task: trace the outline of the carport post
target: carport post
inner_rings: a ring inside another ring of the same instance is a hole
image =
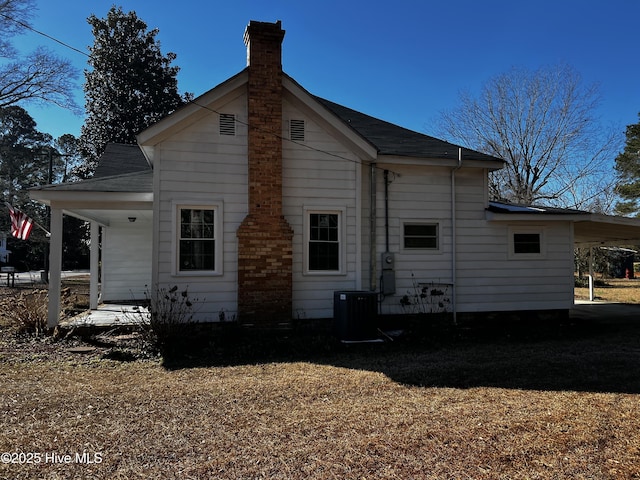
[[[595,297],[594,292],[594,281],[593,276],[594,278],[593,263],[593,247],[590,247],[589,250],[589,277],[588,275],[589,281],[589,300],[593,302]]]

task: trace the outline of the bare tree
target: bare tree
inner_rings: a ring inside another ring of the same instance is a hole
[[[525,204],[539,202],[577,208],[610,208],[611,201],[605,198],[614,183],[611,164],[619,139],[613,129],[604,130],[594,115],[599,102],[599,95],[597,86],[584,86],[579,75],[570,66],[562,65],[532,71],[516,68],[490,79],[482,88],[477,98],[467,93],[461,94],[460,105],[455,109],[441,114],[440,133],[450,139],[505,160],[505,167],[491,175],[490,192],[493,198]]]
[[[29,21],[36,2],[32,0],[0,0],[0,57],[6,58],[7,62],[0,65],[0,108],[27,102],[50,103],[76,111],[80,111],[74,99],[73,91],[75,86],[74,81],[79,75],[70,62],[53,54],[43,47],[38,48],[33,52],[25,56],[20,56],[11,43],[12,37],[32,28]]]

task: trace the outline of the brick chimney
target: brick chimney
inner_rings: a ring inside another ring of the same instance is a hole
[[[290,321],[292,313],[292,230],[282,213],[282,76],[281,47],[285,32],[281,28],[281,22],[271,23],[251,21],[245,31],[244,39],[247,47],[248,78],[248,214],[238,229],[238,315],[240,323],[269,325]]]

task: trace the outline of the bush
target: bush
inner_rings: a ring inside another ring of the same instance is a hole
[[[189,343],[189,336],[195,331],[193,318],[195,313],[194,306],[199,300],[190,298],[187,289],[180,291],[177,285],[170,288],[158,287],[155,292],[145,291],[146,304],[148,308],[148,313],[141,308],[137,306],[134,321],[140,328],[145,349],[165,356],[173,354]]]
[[[4,312],[11,312],[6,314],[11,326],[15,328],[18,333],[25,333],[39,335],[45,332],[47,327],[47,320],[48,294],[47,290],[30,290],[28,291],[13,291],[2,298],[0,306]]]

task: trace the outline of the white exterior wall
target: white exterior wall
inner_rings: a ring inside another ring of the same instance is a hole
[[[559,221],[515,223],[488,222],[485,217],[487,202],[486,172],[479,168],[464,168],[456,173],[456,303],[458,312],[564,309],[570,308],[573,302],[573,242],[570,223]],[[382,313],[400,313],[412,311],[399,305],[402,295],[412,296],[415,291],[414,285],[434,283],[453,297],[451,214],[451,169],[437,167],[423,168],[392,165],[387,168],[401,176],[390,174],[389,197],[389,225],[390,251],[395,254],[396,294],[385,298],[382,304]],[[440,224],[440,248],[436,251],[406,250],[402,248],[402,220],[426,221]],[[519,259],[509,255],[510,227],[518,227],[523,225],[539,227],[543,234],[544,252],[539,258]],[[383,171],[377,170],[377,229],[376,234],[378,289],[380,286],[380,254],[385,251]],[[368,205],[364,202],[363,218],[368,219]]]
[[[109,227],[103,228],[102,243],[102,279],[101,297],[102,301],[127,301],[145,299],[145,292],[151,284],[151,267],[152,261],[151,238],[151,222],[139,219],[132,223],[127,220],[125,211],[122,222],[112,222]]]
[[[293,248],[293,318],[329,318],[333,316],[333,292],[339,290],[352,290],[361,288],[360,217],[360,160],[344,146],[331,136],[312,118],[285,101],[283,111],[284,130],[283,137],[289,139],[288,125],[290,119],[305,120],[305,140],[302,145],[283,140],[283,213],[294,231]],[[345,250],[346,265],[342,274],[304,273],[304,261],[303,228],[305,207],[324,209],[343,209],[346,215],[342,223],[345,229],[342,246]]]
[[[386,249],[385,202],[384,169],[389,169],[388,208],[389,251],[395,255],[395,271],[396,293],[386,297],[382,303],[381,314],[409,313],[412,309],[403,309],[399,300],[405,295],[413,296],[418,283],[437,283],[446,286],[452,282],[451,265],[451,236],[450,169],[443,167],[425,167],[389,165],[378,165],[376,176],[377,203],[376,254],[376,282],[379,291],[381,285],[380,276],[382,272],[381,255]],[[437,223],[439,227],[439,248],[435,250],[408,250],[403,247],[403,222],[416,222]],[[366,202],[366,213],[362,216],[368,219],[368,202]]]
[[[164,141],[157,147],[155,163],[154,193],[158,235],[155,241],[158,260],[154,274],[155,284],[166,288],[176,285],[181,289],[187,289],[196,307],[196,320],[217,321],[222,311],[229,320],[237,315],[237,244],[236,231],[247,213],[247,120],[246,95],[241,95],[228,103],[215,107],[221,113],[236,114],[236,136],[220,135],[218,114],[212,113]],[[221,274],[180,273],[174,272],[175,240],[174,222],[176,202],[196,204],[206,204],[214,202],[220,205],[223,211],[222,234],[223,262]]]

